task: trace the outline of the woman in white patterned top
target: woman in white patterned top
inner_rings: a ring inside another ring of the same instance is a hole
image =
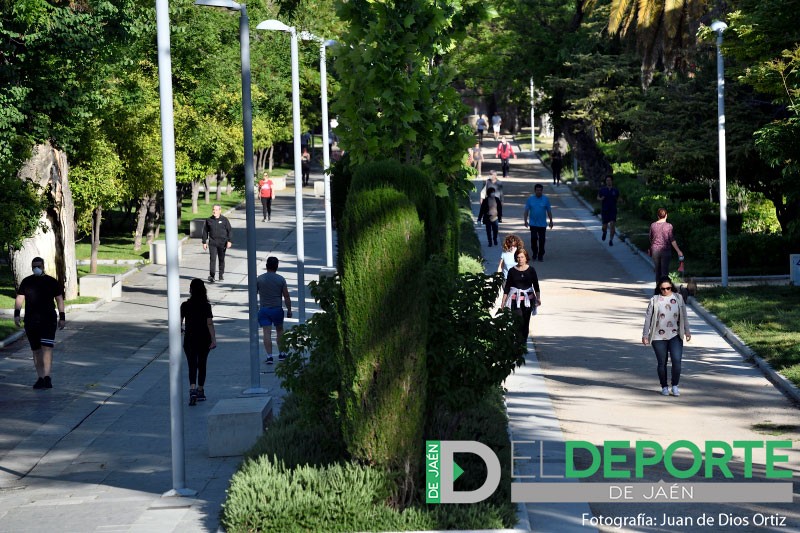
[[[657,361],[657,370],[662,390],[661,394],[667,397],[670,393],[667,380],[667,356],[671,361],[671,391],[674,396],[680,396],[679,385],[683,347],[683,337],[688,343],[691,337],[685,304],[681,295],[675,292],[673,284],[668,276],[662,276],[657,286],[659,293],[651,298],[647,310],[642,335],[642,341],[644,345],[651,344],[655,353]]]

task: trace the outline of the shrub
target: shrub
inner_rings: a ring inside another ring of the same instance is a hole
[[[221,524],[228,532],[247,532],[252,531],[273,532],[326,531],[330,532],[419,529],[431,529],[434,525],[432,518],[425,516],[418,508],[400,512],[387,505],[394,486],[391,475],[378,469],[350,463],[318,467],[300,466],[291,470],[275,457],[262,456],[254,460],[248,460],[240,471],[233,476],[226,501],[222,507]]]
[[[428,383],[429,405],[445,404],[453,410],[474,405],[491,390],[499,386],[514,368],[523,364],[525,347],[516,340],[517,327],[510,312],[504,311],[493,317],[490,313],[503,282],[502,274],[487,276],[482,273],[462,275],[454,278],[437,277],[436,273],[441,260],[432,260],[429,277],[436,280],[429,288],[431,306],[427,349],[428,357]]]
[[[311,293],[323,312],[313,314],[304,324],[300,324],[285,332],[283,339],[288,358],[276,368],[276,374],[282,379],[282,387],[296,396],[299,410],[305,420],[340,428],[338,400],[340,396],[341,380],[340,363],[344,349],[343,330],[343,297],[339,277],[321,279],[318,283],[313,281],[309,284]],[[336,432],[337,440],[341,441],[341,435]],[[310,354],[306,361],[305,353]]]
[[[345,349],[342,364],[342,430],[349,451],[354,458],[399,472],[416,473],[416,465],[422,458],[421,449],[427,379],[426,372],[425,341],[427,337],[427,286],[423,273],[425,254],[425,233],[415,208],[403,194],[389,187],[371,190],[353,191],[349,194],[342,223],[343,249],[339,251],[343,257],[342,287],[344,296]]]
[[[302,399],[296,394],[289,394],[285,399],[278,418],[271,423],[265,432],[245,456],[254,459],[264,455],[275,456],[287,466],[312,465],[322,466],[338,462],[347,456],[343,441],[338,427],[319,418],[308,418],[300,407]]]
[[[458,270],[459,275],[468,274],[482,274],[484,271],[484,266],[480,261],[466,254],[459,255]]]

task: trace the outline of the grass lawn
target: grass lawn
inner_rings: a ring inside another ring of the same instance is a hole
[[[717,316],[760,356],[765,359],[777,370],[796,385],[800,387],[800,305],[800,287],[782,286],[755,286],[751,287],[721,288],[704,289],[698,292],[697,298],[702,305]]]
[[[13,319],[2,318],[0,321],[0,340],[6,338],[10,335],[14,333],[18,329],[15,325]]]

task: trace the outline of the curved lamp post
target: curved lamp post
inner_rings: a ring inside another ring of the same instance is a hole
[[[242,82],[242,95],[244,150],[245,189],[246,209],[246,231],[249,332],[250,373],[251,381],[250,388],[245,390],[245,394],[256,394],[267,393],[266,389],[261,388],[260,377],[259,346],[259,328],[257,320],[258,308],[256,252],[256,239],[253,148],[252,127],[251,78],[250,63],[249,24],[246,6],[230,0],[196,0],[195,5],[224,8],[240,13],[240,43]]]
[[[263,21],[256,26],[258,30],[290,32],[291,40],[292,95],[293,111],[295,186],[296,216],[296,230],[298,301],[298,323],[305,323],[304,248],[303,203],[302,191],[301,148],[300,142],[301,138],[299,88],[299,66],[297,36],[296,29],[274,19]]]
[[[724,105],[724,71],[723,56],[721,50],[723,39],[723,32],[727,29],[727,25],[721,21],[713,21],[711,28],[717,35],[716,43],[717,57],[717,87],[718,121],[719,157],[719,187],[720,221],[721,272],[721,286],[728,287],[728,263],[727,240],[727,195],[726,170],[725,110]]]

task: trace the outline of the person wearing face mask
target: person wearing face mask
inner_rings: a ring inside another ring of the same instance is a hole
[[[31,263],[33,274],[23,279],[19,287],[15,301],[14,317],[15,325],[19,328],[21,319],[20,315],[23,302],[25,306],[24,325],[26,334],[33,353],[34,363],[38,376],[34,389],[52,388],[51,374],[52,358],[56,329],[64,329],[65,323],[64,290],[62,284],[54,278],[44,273],[44,260],[40,257],[35,257]],[[56,303],[58,311],[56,316]]]

